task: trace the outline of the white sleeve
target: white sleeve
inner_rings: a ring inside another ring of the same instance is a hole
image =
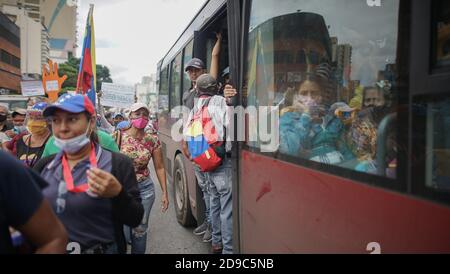
[[[9,142],[11,140],[5,133],[1,132],[0,133],[0,144],[2,144],[6,142]]]

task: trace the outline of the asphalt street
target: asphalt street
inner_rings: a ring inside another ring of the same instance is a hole
[[[152,161],[150,164],[150,169],[155,186],[156,199],[151,212],[149,224],[149,230],[147,248],[147,254],[208,254],[210,251],[210,244],[202,242],[202,238],[193,234],[194,227],[190,228],[184,228],[177,222],[175,212],[173,198],[173,189],[168,183],[169,191],[169,199],[170,205],[168,210],[165,214],[161,212],[161,188],[159,184],[154,169]]]

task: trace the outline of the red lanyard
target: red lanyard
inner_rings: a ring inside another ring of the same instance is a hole
[[[86,192],[89,188],[87,183],[82,184],[75,187],[71,170],[70,170],[66,155],[64,153],[62,157],[63,175],[64,181],[66,182],[66,186],[68,191],[70,192],[77,193],[82,193]],[[96,168],[97,168],[97,162],[95,150],[95,146],[92,144],[90,156],[90,159],[91,167]]]

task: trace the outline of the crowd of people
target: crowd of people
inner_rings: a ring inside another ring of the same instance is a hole
[[[37,99],[26,109],[16,109],[12,111],[0,105],[0,123],[1,161],[9,163],[2,166],[1,176],[8,179],[2,181],[0,196],[1,214],[0,222],[1,238],[0,253],[26,252],[67,253],[67,243],[77,243],[82,254],[122,254],[127,252],[127,244],[132,254],[145,254],[148,235],[149,217],[155,201],[155,186],[150,173],[149,164],[153,163],[162,192],[160,210],[165,213],[169,207],[166,174],[156,120],[151,121],[152,110],[143,104],[137,103],[124,111],[108,112],[100,105],[95,106],[87,96],[79,94],[64,94],[55,103],[49,103],[45,98]],[[185,125],[186,138],[183,142],[183,153],[194,165],[198,183],[203,192],[206,206],[205,223],[199,225],[193,232],[197,235],[203,235],[203,242],[211,242],[213,253],[233,254],[232,234],[231,145],[223,141],[228,120],[226,113],[228,99],[236,95],[236,90],[228,84],[229,68],[222,72],[221,77],[224,81],[223,89],[216,80],[219,76],[218,56],[220,51],[221,37],[219,33],[212,60],[211,74],[207,74],[204,63],[200,59],[193,58],[185,69],[192,82],[192,88],[184,94],[183,103],[191,109],[189,123]],[[215,127],[216,137],[203,140],[199,146],[207,145],[219,160],[214,166],[204,167],[196,150],[199,144],[196,140],[189,140],[188,129],[205,109],[209,112],[208,117]]]
[[[27,109],[16,109],[10,113],[8,107],[0,106],[1,175],[3,179],[0,188],[0,253],[28,252],[49,253],[67,253],[67,243],[79,244],[81,254],[122,254],[127,252],[127,244],[131,245],[131,254],[145,254],[146,250],[149,217],[155,198],[154,184],[150,175],[149,165],[152,160],[160,186],[162,190],[161,207],[162,212],[166,212],[169,206],[165,169],[160,144],[155,126],[150,120],[151,111],[146,105],[136,103],[127,110],[127,114],[118,113],[105,115],[101,106],[95,107],[87,96],[79,94],[64,94],[54,103],[48,103],[46,99],[39,100]]]
[[[298,157],[325,164],[345,167],[361,172],[380,175],[395,178],[396,156],[395,132],[390,133],[388,142],[387,169],[383,174],[378,174],[376,159],[378,130],[383,119],[394,112],[389,83],[383,80],[370,87],[356,87],[359,91],[349,103],[329,100],[329,93],[327,89],[331,80],[318,72],[323,68],[319,65],[316,70],[306,74],[303,81],[299,83],[298,89],[289,89],[286,93],[285,99],[280,111],[280,152],[288,156]]]

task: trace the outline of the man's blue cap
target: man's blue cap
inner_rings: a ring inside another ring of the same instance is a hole
[[[125,118],[125,115],[119,112],[117,114],[116,112],[113,116],[113,119],[117,119],[115,118],[119,117]]]
[[[83,112],[87,112],[92,115],[95,115],[95,108],[90,99],[85,95],[77,94],[75,95],[67,94],[60,97],[57,102],[47,107],[44,111],[44,116],[47,117],[52,116],[56,110],[60,110],[76,114],[78,114]]]

